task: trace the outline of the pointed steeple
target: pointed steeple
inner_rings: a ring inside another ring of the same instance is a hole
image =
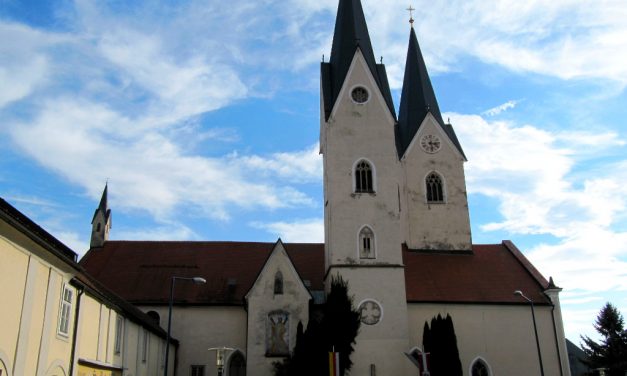
[[[95,219],[97,215],[100,211],[104,216],[107,221],[111,213],[111,211],[108,207],[108,184],[107,182],[103,191],[99,205],[97,209],[95,210],[94,215],[92,219],[92,223],[93,225]]]
[[[322,63],[321,69],[325,116],[328,118],[340,92],[357,49],[359,48],[379,89],[383,95],[392,115],[395,117],[395,113],[384,64],[377,64],[374,55],[364,14],[360,0],[340,0],[339,2],[332,47],[331,55],[329,63]]]
[[[92,220],[92,229],[90,246],[91,248],[100,247],[108,240],[108,236],[111,225],[111,211],[108,207],[108,182],[105,186],[98,208],[95,211]]]
[[[418,129],[428,113],[432,114],[464,158],[465,156],[453,129],[451,125],[443,121],[442,116],[437,101],[417,39],[412,23],[409,41],[408,52],[406,61],[404,81],[402,91],[399,112],[397,142],[399,157],[403,155],[418,131]]]

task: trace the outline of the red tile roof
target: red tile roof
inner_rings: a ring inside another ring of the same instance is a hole
[[[244,297],[254,282],[273,248],[275,243],[238,242],[142,241],[107,241],[103,247],[91,249],[80,262],[90,274],[112,290],[132,303],[141,304],[168,304],[170,276],[194,277],[199,276],[208,280],[206,285],[189,285],[185,282],[177,284],[175,299],[176,304],[242,304]],[[501,304],[526,303],[512,293],[516,290],[521,290],[537,304],[550,303],[542,291],[548,286],[548,282],[510,242],[506,241],[501,244],[489,245],[474,245],[472,253],[459,254],[415,251],[404,249],[403,254],[408,302],[431,302]],[[311,283],[310,290],[323,290],[324,266],[324,244],[283,243],[301,278]],[[229,289],[229,282],[236,284]]]
[[[170,276],[193,277],[199,276],[206,279],[207,283],[203,285],[196,285],[180,282],[176,285],[175,302],[179,304],[242,304],[244,297],[254,282],[276,243],[236,242],[145,241],[107,241],[102,248],[92,248],[80,262],[91,274],[112,290],[131,302],[147,304],[164,304],[168,302],[170,281]],[[322,244],[290,243],[284,245],[301,278],[310,282],[312,290],[323,290],[324,262],[324,248]],[[234,285],[229,288],[229,282]]]
[[[550,302],[542,292],[548,287],[548,282],[510,242],[506,241],[501,244],[487,245],[473,245],[473,252],[459,255],[416,252],[404,250],[403,261],[406,267],[405,272],[407,300],[411,302],[444,302],[467,303],[524,303],[521,297],[514,296],[513,291],[520,290],[528,297],[539,304]]]

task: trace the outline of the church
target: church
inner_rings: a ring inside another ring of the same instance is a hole
[[[209,348],[224,348],[224,375],[272,376],[272,363],[287,356],[294,347],[298,322],[306,326],[313,308],[323,303],[332,278],[339,275],[348,283],[355,307],[361,314],[361,325],[353,353],[351,375],[367,376],[416,375],[419,371],[406,355],[422,346],[423,325],[438,315],[450,315],[454,323],[462,370],[467,376],[504,375],[570,375],[559,298],[560,288],[542,275],[510,240],[494,244],[472,244],[464,169],[466,156],[452,126],[442,117],[412,23],[410,30],[404,79],[398,112],[393,101],[384,64],[376,61],[360,0],[339,0],[330,60],[320,64],[320,152],[323,156],[325,242],[321,244],[220,241],[126,241],[109,239],[112,217],[106,186],[92,221],[91,247],[79,264],[99,282],[153,318],[161,327],[166,329],[172,277],[203,277],[207,283],[198,285],[178,280],[173,298],[172,337],[179,341],[175,367],[177,376],[218,376],[215,355]]]

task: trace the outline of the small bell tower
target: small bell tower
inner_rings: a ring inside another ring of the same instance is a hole
[[[102,247],[109,237],[109,233],[111,226],[111,211],[108,207],[108,184],[106,184],[98,207],[95,211],[91,222],[92,226],[90,248]]]

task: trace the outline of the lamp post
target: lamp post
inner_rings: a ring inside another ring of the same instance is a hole
[[[166,348],[165,359],[164,376],[168,376],[169,354],[170,343],[171,333],[171,324],[173,303],[175,280],[182,280],[191,281],[195,284],[205,284],[206,280],[201,277],[184,277],[172,276],[171,281],[169,301],[168,322],[167,331]]]
[[[232,351],[236,350],[234,348],[224,347],[219,347],[217,348],[210,348],[207,350],[212,351],[216,351],[216,365],[218,372],[218,376],[223,376],[223,374],[225,363],[225,352],[228,351]]]
[[[530,303],[531,308],[534,331],[536,343],[538,355],[541,374],[543,376],[544,376],[544,372],[542,359],[541,352],[538,335],[535,314],[533,301],[522,293],[522,291],[518,290],[514,291],[514,295],[520,296],[524,299]]]

